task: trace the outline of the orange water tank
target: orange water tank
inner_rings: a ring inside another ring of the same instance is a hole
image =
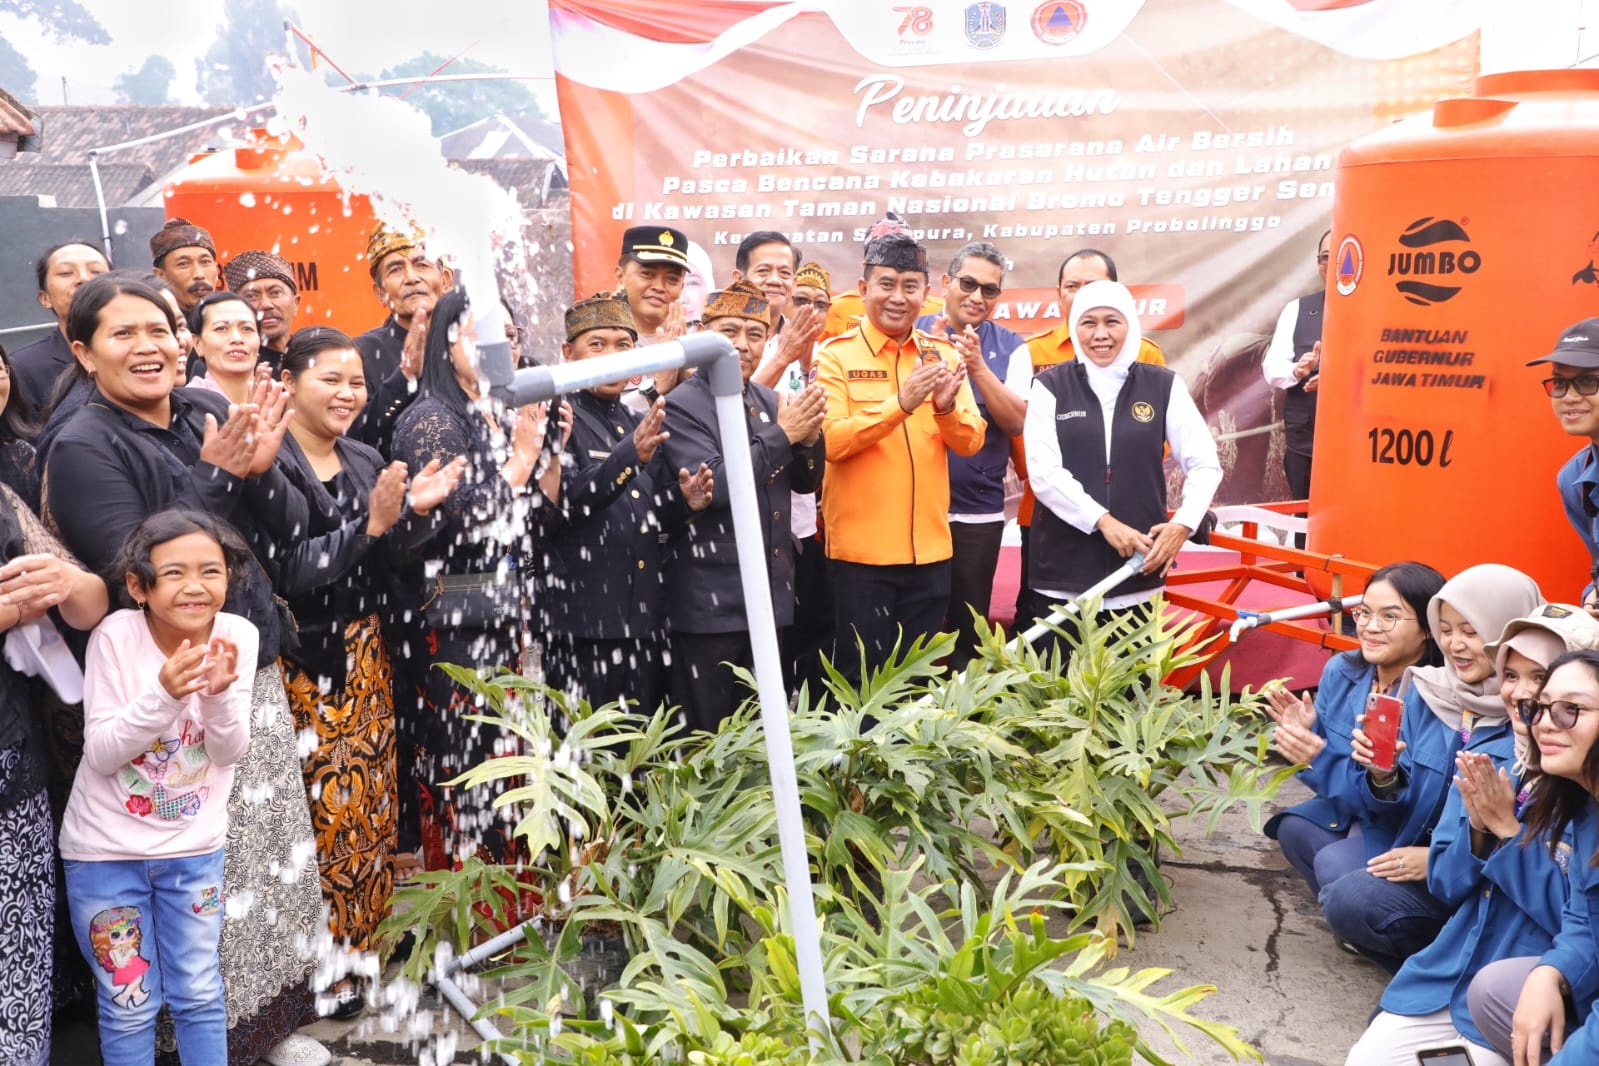
[[[278,140],[257,130],[249,145],[198,156],[169,182],[164,191],[167,217],[184,217],[212,232],[220,263],[245,250],[265,250],[280,255],[292,264],[301,296],[295,326],[332,325],[355,335],[379,324],[387,314],[374,296],[364,251],[376,218],[366,195],[346,193],[297,142]]]
[[[1479,78],[1474,97],[1439,101],[1432,111],[1365,137],[1342,152],[1337,169],[1310,508],[1309,548],[1378,564],[1409,558],[1429,562],[1449,576],[1475,563],[1498,560],[1533,575],[1549,599],[1573,601],[1589,578],[1590,559],[1562,513],[1555,486],[1556,470],[1587,441],[1562,433],[1540,384],[1547,367],[1528,368],[1525,361],[1550,351],[1564,326],[1599,313],[1599,69],[1499,73]]]

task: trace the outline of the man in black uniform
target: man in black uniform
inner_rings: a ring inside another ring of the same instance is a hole
[[[709,508],[671,533],[665,565],[666,614],[671,633],[671,691],[692,728],[712,731],[735,710],[741,697],[730,664],[747,668],[753,665],[728,487],[720,472],[723,461],[714,397],[705,374],[694,374],[666,396],[666,456],[669,467],[688,468],[704,463],[718,473]],[[751,382],[770,329],[770,306],[761,291],[744,281],[709,296],[703,315],[703,330],[723,333],[739,353],[745,385],[744,399],[775,622],[779,628],[789,625],[793,618],[795,549],[790,522],[791,491],[810,492],[818,486],[822,468],[821,424],[825,406],[820,389],[814,385],[781,400],[771,388]]]
[[[415,395],[415,384],[420,372],[429,316],[440,294],[453,287],[453,272],[428,257],[420,230],[398,231],[380,223],[371,234],[366,252],[375,295],[391,313],[383,324],[354,338],[363,360],[369,402],[349,430],[349,436],[377,449],[386,459],[390,453],[390,441],[396,420]]]
[[[662,449],[665,400],[657,400],[643,417],[625,408],[619,400],[627,382],[621,380],[571,395],[574,423],[562,459],[561,518],[546,538],[545,628],[548,636],[543,663],[550,686],[580,695],[595,707],[629,698],[645,713],[655,710],[664,695],[664,619],[662,614],[659,511],[682,522],[711,503],[712,472],[704,463],[693,476],[683,468],[674,483]],[[638,331],[624,295],[597,294],[568,308],[563,358],[570,362],[633,349]]]
[[[251,250],[234,255],[222,270],[229,290],[244,297],[256,311],[261,343],[258,362],[268,363],[276,376],[281,366],[282,354],[293,331],[298,308],[298,292],[292,266],[283,258],[270,252]]]

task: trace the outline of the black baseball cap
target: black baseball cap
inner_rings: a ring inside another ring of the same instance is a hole
[[[1569,326],[1564,330],[1551,353],[1529,361],[1526,366],[1550,363],[1585,369],[1599,369],[1599,318],[1588,318]]]
[[[675,228],[656,226],[637,226],[625,230],[622,240],[621,255],[645,263],[660,263],[688,268],[687,250],[689,241],[685,234]]]

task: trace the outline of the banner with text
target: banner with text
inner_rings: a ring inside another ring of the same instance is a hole
[[[662,5],[641,0],[551,0],[553,41],[572,198],[576,289],[581,295],[612,286],[620,235],[627,226],[656,223],[680,228],[709,255],[715,285],[727,282],[740,238],[754,230],[780,230],[832,273],[835,290],[855,288],[866,229],[887,211],[898,212],[931,250],[935,276],[969,240],[992,241],[1012,263],[994,319],[1023,334],[1058,324],[1057,277],[1062,258],[1083,246],[1108,251],[1139,299],[1141,322],[1187,380],[1219,437],[1228,474],[1219,502],[1282,498],[1280,404],[1259,373],[1266,341],[1285,303],[1316,286],[1315,243],[1329,222],[1336,155],[1349,141],[1470,88],[1478,64],[1475,6],[1391,0],[1053,0],[1030,2],[861,3],[839,0]]]

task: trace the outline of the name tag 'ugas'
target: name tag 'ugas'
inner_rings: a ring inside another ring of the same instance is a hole
[[[889,377],[887,370],[873,369],[847,370],[847,380],[887,381]]]

